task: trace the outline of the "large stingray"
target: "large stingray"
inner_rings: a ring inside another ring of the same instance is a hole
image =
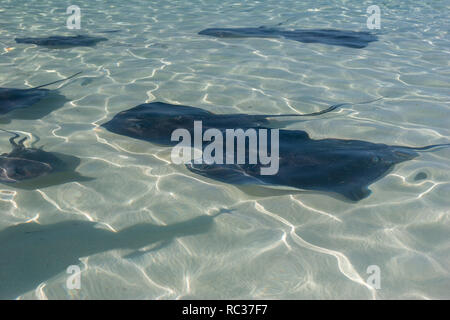
[[[78,35],[74,36],[53,36],[38,38],[16,38],[15,40],[17,43],[34,44],[36,45],[54,49],[60,49],[78,47],[90,47],[94,46],[98,43],[103,41],[107,41],[109,39],[102,37],[96,37],[84,35]]]
[[[211,28],[200,31],[198,34],[222,38],[284,38],[305,43],[317,43],[355,48],[364,48],[370,43],[378,40],[377,36],[368,32],[339,30],[331,29],[302,29],[289,31],[277,28],[261,26],[257,28]]]
[[[81,72],[75,74],[64,79],[59,80],[55,81],[42,85],[32,88],[25,89],[9,88],[0,87],[0,115],[5,114],[14,110],[28,107],[38,102],[51,93],[55,91],[43,88],[45,87],[54,84],[69,80],[80,74]]]
[[[330,192],[341,195],[352,201],[358,201],[367,197],[371,192],[367,187],[384,176],[398,163],[413,159],[419,155],[417,151],[426,150],[450,145],[449,144],[433,145],[418,148],[401,146],[393,146],[358,140],[332,139],[325,139],[317,140],[311,139],[305,131],[295,130],[279,130],[279,171],[273,175],[262,175],[260,169],[265,166],[258,164],[249,164],[247,151],[245,164],[195,164],[192,160],[186,167],[191,171],[212,179],[237,185],[266,185],[292,187],[297,189]],[[225,156],[225,147],[222,152]],[[269,141],[269,151],[271,143]],[[221,162],[225,163],[225,159]]]
[[[92,180],[92,178],[84,177],[75,171],[81,161],[76,157],[54,152],[48,152],[41,149],[43,148],[25,147],[23,143],[28,137],[22,138],[17,144],[15,141],[20,135],[13,133],[15,135],[9,140],[13,148],[12,152],[0,154],[0,183],[11,185],[17,188],[28,189],[33,189],[46,187],[74,181],[83,181]]]
[[[61,273],[65,279],[70,275],[65,272],[70,265],[81,265],[80,258],[89,256],[111,250],[121,250],[134,251],[129,257],[135,257],[140,254],[150,253],[166,246],[179,237],[202,234],[208,232],[213,226],[214,219],[218,214],[214,216],[201,216],[177,223],[164,226],[145,223],[133,225],[117,232],[113,232],[96,223],[88,221],[68,221],[51,224],[25,223],[12,226],[0,231],[0,299],[15,299],[20,295],[34,289],[42,283]],[[145,247],[146,251],[140,250]]]
[[[241,185],[246,184],[272,185],[292,187],[297,189],[330,192],[340,194],[346,198],[355,201],[361,200],[370,194],[368,186],[384,176],[398,163],[418,157],[418,151],[445,145],[437,145],[415,148],[374,143],[358,140],[330,139],[315,140],[310,138],[306,132],[298,130],[279,130],[279,171],[274,175],[260,175],[261,164],[249,164],[247,151],[245,164],[234,165],[222,164],[187,164],[188,169],[198,174],[228,183]],[[179,143],[171,141],[171,134],[176,129],[185,128],[193,135],[193,122],[201,120],[203,132],[211,127],[223,131],[227,129],[264,129],[271,130],[269,118],[278,116],[237,114],[213,114],[202,109],[185,106],[177,106],[156,102],[141,105],[119,113],[113,119],[101,126],[115,133],[151,142],[171,146]],[[323,111],[305,115],[309,116],[322,114],[330,111],[341,105],[335,105]],[[285,118],[290,115],[277,115]],[[222,153],[225,157],[225,146]],[[209,143],[203,143],[204,147]],[[270,141],[268,151],[271,146]]]
[[[174,145],[178,143],[171,141],[171,134],[175,129],[182,128],[193,131],[193,120],[202,121],[203,129],[214,128],[222,129],[229,128],[251,128],[273,126],[275,123],[268,118],[293,117],[300,117],[315,116],[324,114],[347,104],[345,103],[334,105],[324,110],[318,112],[307,114],[254,115],[244,114],[217,114],[195,107],[179,105],[175,105],[159,102],[142,104],[128,110],[123,111],[114,116],[114,118],[101,126],[108,130],[115,133],[163,145]]]

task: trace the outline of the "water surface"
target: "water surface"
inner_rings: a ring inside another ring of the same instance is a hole
[[[334,103],[366,101],[385,96],[383,100],[370,104],[350,106],[310,121],[293,124],[288,127],[307,131],[312,138],[358,139],[378,143],[417,146],[449,142],[450,85],[448,3],[444,1],[387,1],[380,3],[382,21],[377,41],[361,49],[276,39],[221,39],[198,35],[202,29],[272,26],[287,20],[284,29],[334,29],[366,31],[367,8],[372,1],[231,1],[227,0],[189,1],[77,1],[81,9],[81,30],[66,30],[66,3],[59,1],[2,0],[0,4],[0,86],[24,88],[50,82],[83,70],[83,76],[58,90],[68,101],[43,117],[33,117],[34,108],[47,108],[56,101],[39,102],[25,114],[11,114],[0,119],[2,128],[28,135],[46,150],[80,157],[79,173],[95,180],[68,183],[36,190],[22,190],[10,185],[0,185],[0,230],[27,222],[48,225],[46,235],[67,249],[87,255],[75,260],[82,270],[80,291],[66,289],[67,274],[59,268],[40,282],[34,278],[38,269],[30,270],[30,282],[21,287],[25,292],[0,287],[0,291],[25,299],[105,299],[120,298],[149,299],[369,299],[450,298],[450,224],[450,175],[449,150],[423,153],[419,158],[398,165],[391,173],[371,186],[372,196],[357,203],[346,202],[323,194],[236,187],[194,175],[184,167],[170,164],[170,149],[111,133],[99,127],[119,112],[145,102],[157,101],[199,107],[215,113],[255,113],[266,114],[319,111]],[[98,239],[92,250],[83,250],[84,238],[93,228],[70,229],[70,241],[62,230],[50,226],[74,220],[95,222],[108,235],[133,226],[151,224],[162,236],[150,238],[142,253]],[[56,50],[13,42],[13,38],[85,34],[109,38],[96,46]],[[23,231],[7,237],[9,251],[0,251],[1,264],[8,264],[25,242]],[[70,261],[63,250],[44,250],[32,257],[34,262]],[[382,288],[376,291],[365,284],[369,265],[380,266]],[[9,135],[0,133],[2,152],[10,152]],[[223,213],[194,227],[189,220]],[[12,259],[22,269],[27,260]],[[121,30],[113,33],[98,33],[109,30]]]

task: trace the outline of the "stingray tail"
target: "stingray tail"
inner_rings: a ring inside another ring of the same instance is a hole
[[[326,109],[316,112],[305,114],[289,114],[269,115],[265,116],[270,118],[277,117],[298,117],[315,116],[324,114],[330,112],[343,106],[347,105],[351,106],[352,105],[362,104],[366,104],[378,101],[382,99],[383,99],[383,97],[372,100],[356,103],[344,103],[333,105]]]
[[[73,78],[82,73],[83,72],[79,72],[77,73],[76,73],[64,79],[59,80],[52,82],[39,86],[33,88],[33,89],[37,89],[48,86],[54,84],[66,81]]]
[[[427,152],[441,149],[446,147],[450,147],[450,143],[447,143],[443,144],[437,144],[421,147],[404,147],[411,150],[418,151]]]
[[[10,131],[0,128],[0,132],[1,131],[14,135],[14,136],[9,139],[9,142],[15,147],[16,147],[20,146],[20,142],[19,145],[15,142],[15,139],[19,138],[20,136],[18,133]],[[23,146],[23,142],[22,140],[22,144]],[[26,137],[25,138],[26,140]]]

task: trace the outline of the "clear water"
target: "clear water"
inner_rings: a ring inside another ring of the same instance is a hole
[[[122,298],[153,299],[219,298],[246,299],[359,299],[450,298],[450,166],[448,149],[424,153],[414,160],[397,165],[393,171],[371,186],[371,196],[355,204],[322,194],[288,192],[237,187],[202,178],[170,163],[170,149],[110,133],[98,126],[113,115],[144,102],[157,101],[198,107],[218,113],[260,113],[313,112],[336,103],[366,101],[382,96],[386,98],[370,104],[346,106],[338,112],[289,127],[305,130],[314,138],[331,137],[412,146],[449,142],[450,74],[449,1],[381,1],[381,27],[378,40],[361,49],[302,43],[281,39],[219,39],[197,35],[200,30],[212,27],[245,27],[272,26],[289,19],[284,28],[329,28],[366,31],[367,8],[373,1],[231,1],[227,0],[181,1],[76,1],[81,9],[81,31],[65,28],[67,2],[56,1],[0,0],[0,86],[22,88],[39,85],[83,70],[82,76],[59,90],[70,101],[38,120],[1,118],[1,127],[28,135],[46,150],[77,156],[83,161],[76,171],[95,180],[69,183],[36,190],[22,190],[9,185],[0,185],[0,229],[23,223],[47,225],[72,220],[101,222],[97,228],[59,230],[19,233],[0,244],[0,261],[15,278],[24,267],[27,275],[19,286],[6,287],[0,283],[0,291],[25,299],[99,299]],[[104,36],[110,39],[94,47],[57,50],[15,43],[13,38],[71,34],[77,33]],[[140,253],[101,237],[91,245],[83,240],[96,230],[118,232],[132,225],[153,224],[153,230]],[[68,264],[81,266],[81,290],[69,290],[66,286]],[[370,264],[380,267],[381,288],[377,291],[366,284]],[[69,263],[43,277],[37,271],[59,262]],[[0,134],[2,152],[10,151],[9,134]],[[32,108],[46,108],[50,102],[44,100]],[[427,175],[423,180],[414,179],[421,171]],[[106,30],[121,30],[110,34],[97,33]],[[24,251],[34,254],[18,258]],[[71,257],[80,251],[86,256]]]

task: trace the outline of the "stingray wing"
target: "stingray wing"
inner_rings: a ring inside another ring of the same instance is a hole
[[[47,163],[27,159],[8,157],[0,156],[0,182],[5,183],[14,183],[19,181],[31,179],[46,175],[52,172],[53,169],[51,165]]]
[[[46,89],[26,89],[4,88],[0,88],[0,114],[5,114],[15,109],[24,108],[28,107],[36,103],[45,97],[51,91]]]

